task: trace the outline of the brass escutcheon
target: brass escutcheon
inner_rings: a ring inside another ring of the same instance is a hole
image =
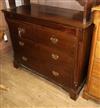
[[[59,77],[59,73],[55,71],[52,71],[52,74],[57,77],[58,75]]]

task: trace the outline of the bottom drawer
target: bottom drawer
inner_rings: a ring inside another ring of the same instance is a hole
[[[17,60],[19,60],[20,63],[25,66],[32,69],[33,71],[34,69],[36,73],[38,73],[43,76],[50,80],[55,82],[56,83],[60,84],[64,86],[70,87],[71,85],[71,79],[72,73],[68,71],[69,69],[65,66],[67,65],[64,65],[60,66],[59,64],[57,65],[54,64],[44,60],[44,62],[42,58],[40,62],[39,58],[38,60],[34,58],[28,56],[24,54],[24,56],[20,54],[20,55],[18,54],[17,56],[16,54]]]
[[[68,73],[67,68],[67,66],[65,69],[65,66],[54,65],[51,63],[47,61],[48,62],[43,61],[43,62],[34,58],[30,57],[28,57],[28,56],[24,54],[24,56],[22,55],[18,55],[20,54],[16,55],[17,58],[15,59],[19,60],[20,63],[27,67],[32,69],[33,70],[34,70],[41,75],[45,77],[49,80],[53,81],[58,84],[69,87],[71,86],[71,81],[70,83],[71,79],[71,73]]]
[[[100,79],[93,77],[91,79],[89,92],[90,94],[98,98],[100,98]]]

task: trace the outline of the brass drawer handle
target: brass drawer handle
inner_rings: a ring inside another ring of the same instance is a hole
[[[54,44],[56,44],[59,40],[58,39],[54,37],[50,37],[50,41]]]
[[[52,59],[57,60],[59,59],[59,55],[55,54],[50,55],[52,56]]]
[[[24,46],[24,42],[19,41],[19,45],[22,46]]]
[[[52,71],[52,73],[55,77],[59,76],[59,73],[55,71]]]
[[[27,61],[28,59],[28,58],[24,56],[23,55],[22,60]]]
[[[22,35],[23,34],[25,33],[25,30],[22,28],[18,27],[18,34],[21,39]]]

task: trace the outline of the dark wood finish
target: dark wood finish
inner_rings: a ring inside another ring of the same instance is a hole
[[[100,5],[100,0],[96,0],[96,4],[99,5]]]
[[[50,17],[47,15],[47,18],[45,14],[43,15],[42,16],[42,12],[38,13],[34,11],[35,9],[35,7],[37,12],[38,10],[36,7],[36,5],[33,5],[34,10],[33,8],[30,13],[29,11],[30,11],[29,7],[30,6],[26,6],[27,9],[29,9],[27,12],[25,10],[24,13],[22,9],[19,10],[22,10],[17,13],[19,14],[9,13],[7,10],[6,15],[10,18],[21,20],[29,21],[30,23],[33,22],[35,23],[33,24],[40,24],[44,26],[51,27],[53,27],[55,29],[59,29],[64,30],[65,28],[65,27],[61,25],[62,24],[65,25],[69,25],[77,27],[85,28],[85,27],[90,25],[90,23],[83,24],[82,21],[83,23],[82,15],[79,15],[79,17],[74,19],[74,17],[75,13],[71,10],[69,10],[67,15],[64,17],[64,16],[60,14],[55,16],[49,15],[52,17]],[[31,17],[26,17],[26,13],[27,15],[31,15],[30,16]],[[33,11],[35,12],[33,13],[35,14],[30,14],[32,15],[29,14]],[[22,15],[17,15],[20,14],[23,13],[23,17]],[[17,9],[17,11],[14,9],[15,12],[19,11]],[[75,11],[79,13],[81,12],[79,11]],[[66,17],[70,17],[70,21],[68,18]],[[46,21],[44,24],[43,21],[46,20]],[[69,16],[72,14],[73,14],[73,16]],[[58,10],[53,11],[55,12]],[[59,23],[62,23],[60,25]],[[23,7],[18,7],[21,8]],[[46,12],[47,13],[48,15],[48,12]],[[61,17],[56,17],[59,16]],[[41,8],[40,10],[42,10]],[[53,23],[54,21],[55,23]],[[56,22],[57,24],[55,24]],[[41,15],[38,15],[39,14]]]
[[[30,0],[24,0],[24,5],[29,5],[30,4]]]
[[[87,21],[84,25],[83,20],[83,15],[84,11],[76,11],[67,9],[57,8],[49,6],[31,4],[30,6],[22,6],[17,8],[6,10],[4,10],[5,17],[8,24],[12,41],[14,52],[14,61],[18,61],[17,62],[20,66],[24,66],[23,65],[32,70],[36,70],[35,74],[38,74],[51,81],[58,85],[59,85],[70,93],[70,97],[75,100],[77,98],[80,91],[84,83],[86,75],[88,63],[89,51],[91,40],[93,26],[91,20]]]

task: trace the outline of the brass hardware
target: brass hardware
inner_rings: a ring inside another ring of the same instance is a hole
[[[24,42],[19,41],[19,45],[22,46],[24,46]]]
[[[58,39],[54,37],[51,37],[50,40],[53,44],[56,44],[58,41]]]
[[[24,55],[22,58],[22,60],[27,61],[28,59],[28,57],[27,59]]]
[[[57,60],[59,59],[59,56],[56,54],[52,54],[51,57],[52,55],[52,59]]]
[[[78,82],[73,81],[75,82],[74,83],[75,87],[79,86],[78,85]]]
[[[59,76],[59,73],[55,71],[52,71],[52,73],[55,77]]]
[[[18,34],[21,39],[22,35],[23,34],[25,33],[25,30],[24,29],[19,27],[18,30]]]

